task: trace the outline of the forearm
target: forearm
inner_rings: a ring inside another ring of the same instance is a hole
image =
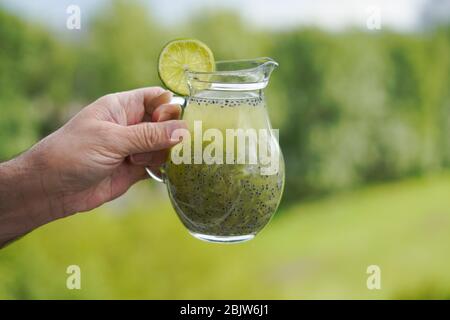
[[[29,150],[15,159],[0,164],[0,248],[9,242],[23,235],[40,226],[58,218],[63,210],[58,199],[58,195],[54,192],[49,193],[46,187],[52,178],[49,175],[44,161],[40,162],[34,159],[36,150]]]
[[[170,104],[171,94],[158,87],[145,88],[108,95],[99,99],[81,111],[61,128],[42,140],[32,148],[13,160],[0,164],[0,248],[9,242],[48,222],[79,212],[89,211],[125,193],[129,187],[146,176],[145,167],[152,166],[159,166],[165,161],[166,153],[175,143],[171,138],[173,131],[186,128],[184,121],[172,120],[180,118],[181,108],[177,105]],[[151,153],[151,160],[139,162],[130,155]],[[151,123],[146,120],[150,115],[159,122]]]

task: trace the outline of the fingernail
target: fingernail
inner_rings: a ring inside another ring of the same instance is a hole
[[[187,126],[185,122],[181,120],[175,120],[173,121],[168,121],[167,124],[167,132],[170,138],[171,143],[172,142],[180,142],[182,137],[183,137],[187,130]]]
[[[161,94],[160,97],[164,97],[166,100],[170,101],[170,98],[171,100],[173,94],[172,93],[171,91],[167,90]]]
[[[157,106],[158,106],[162,104],[167,103],[171,100],[172,96],[172,94],[171,92],[166,90],[158,96],[153,99],[152,101],[152,105]]]
[[[156,122],[167,121],[165,120],[170,120],[170,119],[174,120],[176,119],[172,118],[172,114],[169,112],[163,112],[162,110],[158,116],[158,117],[156,120]],[[181,105],[177,104],[164,104],[159,107],[163,109],[171,106],[176,106],[180,109],[181,109]],[[181,115],[181,110],[180,113]]]

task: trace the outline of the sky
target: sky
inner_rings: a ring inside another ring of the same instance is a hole
[[[424,6],[428,0],[302,0],[174,0],[170,1],[160,0],[136,0],[147,5],[153,17],[159,18],[162,24],[172,25],[183,21],[201,10],[217,10],[223,8],[231,9],[240,13],[248,24],[257,28],[280,29],[287,29],[301,25],[314,25],[332,31],[338,31],[350,26],[365,28],[368,17],[378,10],[381,20],[382,27],[387,27],[400,31],[415,31],[420,25]],[[82,19],[88,19],[101,10],[109,0],[0,0],[0,5],[9,9],[19,15],[36,20],[55,28],[65,25],[67,16],[66,8],[73,3],[81,8]],[[441,5],[443,9],[436,10],[448,21],[450,20],[450,0],[433,0]]]

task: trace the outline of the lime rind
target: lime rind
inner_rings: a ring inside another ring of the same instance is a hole
[[[176,39],[165,45],[160,54],[158,62],[158,71],[160,79],[167,88],[177,94],[184,96],[189,95],[189,88],[186,76],[186,70],[201,72],[213,72],[215,69],[215,63],[213,54],[207,45],[200,41],[195,39]]]

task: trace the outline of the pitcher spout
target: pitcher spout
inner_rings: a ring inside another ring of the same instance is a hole
[[[202,90],[226,90],[245,91],[262,89],[266,87],[269,81],[270,76],[273,70],[278,67],[278,63],[272,59],[267,57],[241,60],[216,61],[216,70],[213,72],[202,72],[186,71],[188,82],[191,91]]]
[[[259,67],[257,67],[258,69],[261,68],[261,69],[264,74],[265,79],[269,80],[270,76],[274,69],[276,69],[279,65],[278,63],[271,58],[267,57],[263,57],[265,58],[260,58],[260,63],[261,63]]]

